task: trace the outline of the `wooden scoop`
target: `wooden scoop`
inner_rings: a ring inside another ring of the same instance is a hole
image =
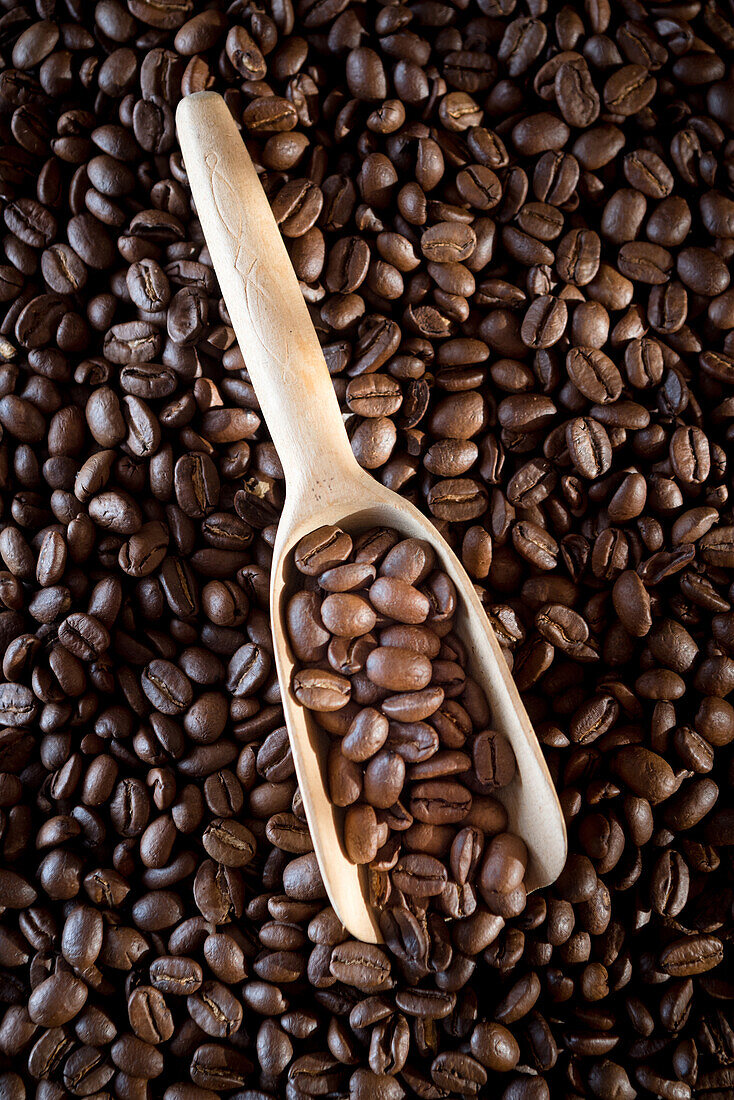
[[[548,884],[558,876],[566,859],[566,833],[560,806],[540,748],[499,646],[474,589],[458,559],[434,527],[413,505],[379,483],[359,467],[352,453],[325,360],[287,252],[256,171],[224,99],[209,91],[183,99],[177,109],[178,135],[196,208],[221,288],[262,411],[285,472],[287,493],[274,547],[270,597],[274,652],[298,783],[325,887],[338,916],[354,938],[370,942],[381,941],[378,920],[369,900],[368,871],[349,862],[343,846],[342,811],[331,804],[325,775],[329,737],[292,695],[290,687],[294,661],[284,624],[286,601],[298,585],[291,553],[302,536],[323,525],[336,524],[353,534],[375,525],[393,527],[405,536],[427,540],[455,585],[460,601],[456,631],[467,646],[469,670],[484,688],[492,710],[492,725],[508,735],[517,759],[517,775],[511,784],[497,793],[509,812],[510,829],[522,837],[531,853],[526,882],[529,891]]]

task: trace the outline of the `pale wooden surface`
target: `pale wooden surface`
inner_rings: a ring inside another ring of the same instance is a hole
[[[252,162],[224,100],[216,93],[202,92],[180,101],[176,116],[179,139],[195,203],[225,301],[263,413],[292,491],[329,474],[351,460],[351,449],[343,428],[343,421],[320,346],[289,257]]]
[[[381,940],[376,917],[366,900],[367,872],[349,863],[342,844],[342,812],[330,804],[325,784],[328,737],[288,691],[294,664],[284,627],[285,602],[297,583],[290,557],[295,544],[305,534],[324,524],[339,524],[352,534],[376,524],[394,527],[404,535],[429,540],[457,588],[463,607],[457,631],[468,646],[470,672],[482,683],[491,706],[493,724],[509,736],[519,764],[516,779],[498,794],[508,809],[511,829],[523,837],[531,854],[526,885],[532,890],[552,882],[562,870],[566,855],[566,831],[558,799],[538,743],[499,646],[472,585],[456,556],[430,523],[415,507],[362,471],[352,454],[326,365],[285,247],[255,170],[225,103],[216,93],[202,92],[183,100],[176,111],[179,139],[194,199],[226,304],[258,399],[286,473],[288,492],[275,543],[271,581],[271,609],[276,665],[283,691],[283,704],[300,790],[326,889],[340,919],[355,938],[373,942]]]

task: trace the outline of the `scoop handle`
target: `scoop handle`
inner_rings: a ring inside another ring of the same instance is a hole
[[[179,140],[193,197],[218,280],[260,406],[290,485],[298,481],[300,491],[329,490],[347,465],[356,466],[326,363],[293,267],[260,180],[224,98],[207,90],[182,99],[176,111],[176,121]]]

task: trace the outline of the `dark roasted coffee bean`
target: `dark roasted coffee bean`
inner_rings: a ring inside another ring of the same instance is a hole
[[[570,457],[579,473],[585,478],[592,480],[606,473],[611,464],[612,450],[608,434],[604,426],[592,417],[578,417],[568,423],[566,430],[566,441]]]
[[[364,992],[374,993],[390,982],[390,963],[383,951],[374,945],[358,943],[357,941],[347,941],[336,946],[331,955],[330,969],[334,976],[349,983]]]
[[[202,838],[202,842],[208,854],[224,865],[239,867],[249,863],[255,852],[255,838],[247,827],[236,821],[224,820],[215,818],[207,827]]]
[[[396,865],[392,873],[393,884],[404,893],[421,897],[430,897],[441,893],[447,881],[446,867],[433,857],[415,853],[411,853],[401,858]]]
[[[175,1028],[172,1014],[162,993],[151,986],[143,985],[134,990],[128,999],[127,1008],[130,1023],[137,1037],[147,1043],[154,1045],[167,1041],[173,1036]]]
[[[590,126],[598,117],[600,109],[600,97],[594,85],[587,65],[580,58],[562,62],[555,76],[555,96],[564,119],[570,126],[582,128]]]
[[[47,1028],[53,1028],[61,1026],[73,1019],[80,1012],[86,1001],[88,994],[87,988],[83,982],[69,973],[58,971],[42,981],[34,989],[28,1001],[28,1012],[32,1021]]]
[[[540,295],[531,305],[525,315],[521,330],[521,336],[524,344],[530,348],[548,348],[555,344],[561,339],[567,324],[567,308],[565,302],[550,295]]]
[[[661,952],[660,961],[664,971],[674,976],[688,976],[702,973],[711,969],[721,962],[723,956],[721,940],[712,935],[701,934],[682,938],[669,943]]]
[[[590,230],[571,230],[559,241],[556,259],[556,266],[562,279],[576,286],[585,286],[593,280],[599,270],[600,244],[598,235]]]
[[[141,682],[143,690],[153,706],[163,714],[173,715],[180,713],[186,709],[192,700],[192,690],[190,682],[184,673],[170,662],[157,658],[146,667]]]
[[[326,527],[319,530],[301,540],[296,551],[296,564],[301,571],[309,575],[314,576],[345,561],[351,553],[352,543],[350,537],[338,529]]]
[[[575,347],[566,356],[566,367],[571,380],[577,388],[588,400],[598,404],[605,404],[615,402],[622,392],[622,378],[612,360],[596,347]]]

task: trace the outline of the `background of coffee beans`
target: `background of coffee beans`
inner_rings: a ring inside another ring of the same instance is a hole
[[[734,427],[734,297],[728,268],[734,245],[734,12],[729,2],[422,0],[387,6],[327,0],[194,4],[193,0],[2,0],[0,22],[0,425],[0,603],[0,1044],[2,1096],[164,1097],[168,1100],[439,1097],[480,1093],[510,1100],[731,1097],[734,1086],[732,949],[734,538],[728,446]],[[473,959],[452,943],[452,988],[435,998],[406,987],[388,952],[367,960],[379,989],[366,982],[363,948],[347,940],[326,904],[294,780],[272,664],[266,606],[269,558],[284,487],[192,210],[173,125],[177,99],[207,86],[223,92],[250,145],[309,302],[359,462],[430,513],[474,577],[546,750],[568,818],[571,854],[564,874]]]

